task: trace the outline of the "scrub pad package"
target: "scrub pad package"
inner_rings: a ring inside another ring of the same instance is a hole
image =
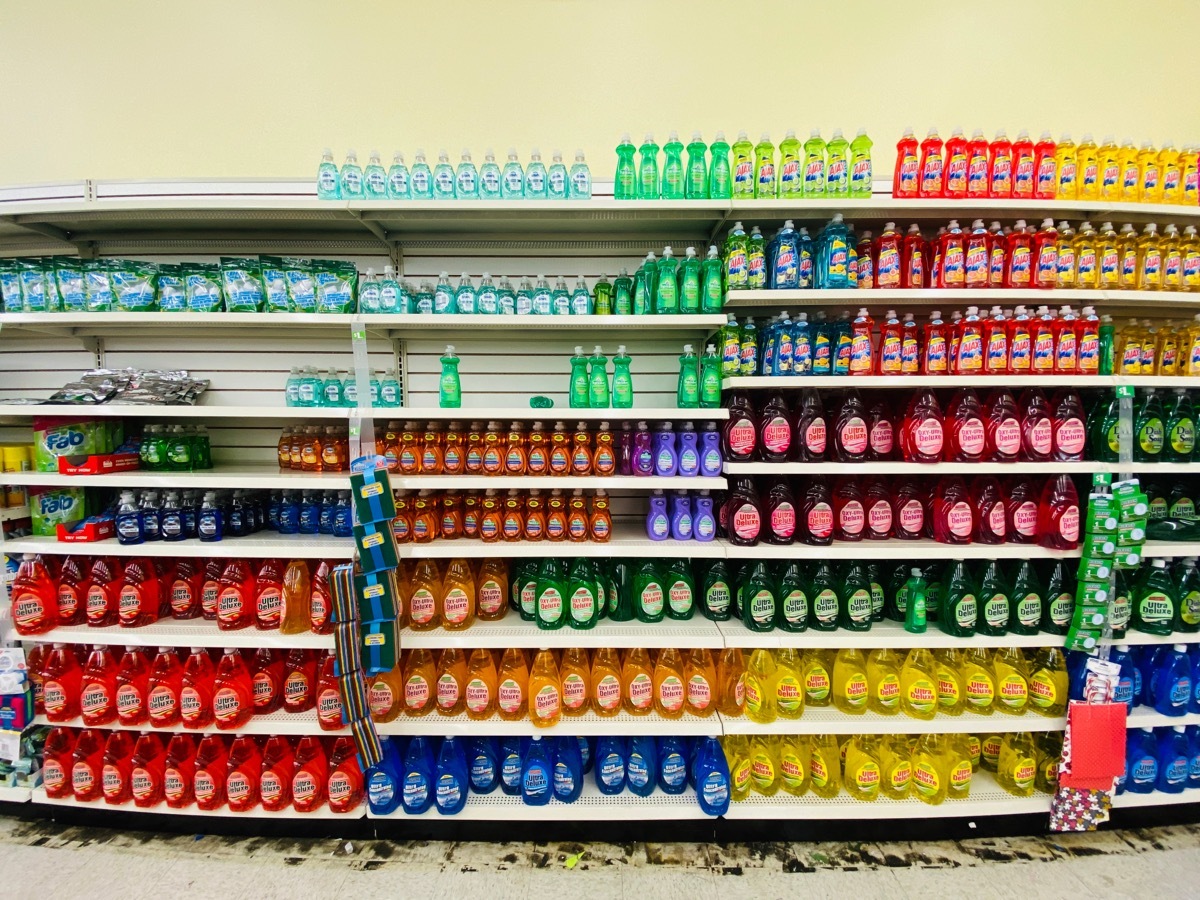
[[[153,311],[156,307],[156,291],[158,268],[156,264],[140,261],[111,261],[109,273],[115,310],[129,312],[144,312]]]
[[[221,257],[220,264],[226,310],[230,312],[257,312],[262,310],[264,305],[264,293],[261,278],[259,260],[252,258],[241,258]]]
[[[86,310],[86,297],[85,293],[83,268],[80,261],[67,258],[57,259],[54,273],[63,310],[67,312],[79,312]]]
[[[313,275],[316,287],[318,313],[354,313],[356,309],[357,269],[353,263],[324,260],[313,260]]]
[[[177,265],[160,265],[158,273],[158,307],[161,311],[170,312],[179,312],[188,310],[187,298],[184,287],[184,281],[182,267]]]
[[[43,267],[41,261],[37,259],[18,259],[16,263],[20,279],[23,306],[25,312],[37,313],[50,311],[47,304],[46,284]]]
[[[25,312],[21,290],[21,280],[16,261],[10,260],[0,260],[0,304],[5,312],[14,313]]]
[[[283,258],[282,261],[285,280],[291,307],[296,312],[315,312],[317,307],[316,300],[316,290],[310,260],[301,258]]]
[[[217,264],[187,264],[184,279],[184,287],[188,312],[216,312],[223,310],[223,298],[221,286],[221,270]]]
[[[109,312],[113,307],[113,295],[109,270],[109,260],[87,260],[83,265],[84,288],[86,309],[90,312]]]
[[[287,285],[284,260],[277,257],[263,256],[259,259],[266,303],[266,310],[270,312],[289,312],[292,308]]]

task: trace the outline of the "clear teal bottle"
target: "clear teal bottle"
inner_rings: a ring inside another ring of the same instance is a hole
[[[564,164],[561,151],[555,150],[552,155],[552,161],[547,173],[547,193],[549,199],[567,199],[569,191],[568,178],[568,173]]]
[[[710,162],[709,167],[707,196],[712,199],[728,199],[731,195],[731,181],[729,155],[730,146],[726,140],[723,131],[718,131],[710,148]]]
[[[433,179],[431,170],[427,163],[423,150],[418,149],[415,154],[413,166],[411,172],[411,195],[413,200],[427,200],[433,198]]]
[[[478,172],[474,164],[469,150],[464,149],[462,154],[460,163],[455,174],[455,195],[457,199],[479,199],[479,181]]]
[[[687,247],[684,260],[680,263],[678,310],[680,314],[695,314],[699,312],[701,303],[702,264],[696,254],[695,247]]]
[[[507,161],[503,169],[501,185],[501,195],[503,199],[522,199],[524,195],[525,176],[515,148],[509,148]]]
[[[576,345],[574,355],[570,358],[571,368],[569,391],[569,408],[589,408],[590,390],[590,382],[587,369],[588,360],[581,345]]]
[[[638,198],[638,183],[636,167],[634,157],[636,150],[630,139],[630,134],[627,132],[622,135],[621,140],[616,149],[617,161],[614,179],[614,199],[621,200],[632,200]]]
[[[380,381],[380,406],[390,408],[400,407],[402,399],[402,391],[397,371],[396,369],[389,369],[384,373],[384,377]]]
[[[317,195],[319,199],[335,200],[340,198],[339,173],[330,148],[325,148],[318,168],[317,179]]]
[[[547,170],[541,159],[540,152],[537,148],[533,148],[529,165],[525,172],[524,195],[526,199],[546,199],[548,194],[547,181]]]
[[[511,315],[515,314],[516,298],[515,292],[508,277],[502,277],[497,287],[497,301],[499,314],[504,315]]]
[[[437,200],[455,199],[456,195],[455,188],[455,172],[449,161],[448,152],[442,149],[439,153],[438,162],[433,171],[433,181],[432,186],[433,198]]]
[[[678,278],[678,261],[673,257],[672,248],[668,246],[664,248],[662,257],[658,262],[656,271],[654,275],[655,283],[655,313],[661,315],[679,313]]]
[[[588,289],[586,281],[582,275],[580,275],[570,297],[570,310],[572,315],[591,315],[595,312],[592,294]]]
[[[478,313],[484,315],[495,315],[499,313],[499,295],[489,272],[482,273],[476,301]]]
[[[352,148],[348,153],[339,174],[339,185],[341,199],[354,200],[363,198],[363,180],[362,171],[357,161],[356,153]]]
[[[556,281],[555,285],[551,294],[551,311],[553,315],[571,315],[571,309],[570,295],[564,278],[561,275]]]
[[[343,407],[356,407],[358,403],[358,395],[356,369],[352,366],[347,372],[346,378],[343,381],[342,387]]]
[[[723,289],[722,285],[723,263],[719,256],[718,247],[714,245],[709,247],[708,254],[701,264],[701,299],[700,312],[705,313],[720,313],[723,309]]]
[[[501,170],[496,162],[493,150],[488,148],[485,154],[485,161],[479,171],[479,198],[486,200],[500,199],[502,195],[501,183],[502,179]]]
[[[638,168],[638,199],[658,199],[660,194],[658,157],[659,147],[655,142],[652,134],[647,134],[642,145],[639,149],[640,157]]]
[[[339,408],[344,406],[343,385],[336,368],[330,366],[321,386],[320,405],[329,408]]]
[[[614,408],[623,409],[630,409],[633,405],[633,397],[634,393],[630,368],[631,364],[631,359],[627,353],[625,345],[619,345],[613,361],[614,369],[612,384],[612,404]]]
[[[699,372],[698,361],[691,344],[687,344],[683,348],[684,352],[679,358],[680,367],[677,384],[677,407],[682,408],[699,408]]]
[[[387,193],[388,199],[411,199],[410,173],[405,163],[403,154],[397,150],[394,155],[392,164],[388,171]]]
[[[721,357],[717,354],[715,345],[709,343],[706,347],[705,355],[700,361],[700,390],[699,407],[704,408],[719,408],[721,404],[721,382],[722,362]]]
[[[438,314],[453,314],[457,312],[454,291],[450,283],[448,271],[441,271],[434,291],[433,302],[433,313]]]
[[[419,314],[432,314],[434,307],[434,291],[433,286],[429,280],[422,280],[415,295],[415,311]]]
[[[455,354],[453,345],[447,345],[444,354],[440,360],[442,367],[439,385],[439,407],[444,408],[461,408],[461,383],[458,369],[459,359]]]
[[[706,199],[708,195],[708,172],[705,157],[707,148],[702,140],[700,131],[694,131],[686,149],[688,154],[685,178],[685,195],[687,199]]]
[[[589,360],[590,366],[590,371],[588,379],[588,406],[595,409],[606,408],[610,407],[610,386],[607,368],[607,358],[603,355],[601,346],[596,345]]]
[[[629,276],[626,268],[622,268],[613,283],[613,315],[633,315],[633,279]]]
[[[458,313],[472,315],[478,313],[477,296],[475,287],[468,273],[463,272],[460,281],[455,291],[455,305]]]
[[[378,151],[372,151],[369,157],[369,161],[363,172],[364,186],[364,194],[366,199],[377,200],[387,199],[387,175],[381,163],[381,158]]]
[[[592,194],[592,184],[590,170],[586,162],[583,150],[579,148],[575,155],[575,160],[570,170],[569,177],[569,199],[590,199]]]
[[[538,274],[531,296],[532,313],[536,315],[552,315],[552,295],[547,281],[544,275]]]
[[[613,285],[603,272],[593,288],[593,313],[597,315],[613,315]]]
[[[667,143],[663,146],[664,156],[661,184],[661,199],[685,199],[685,174],[682,156],[684,147],[676,131],[670,131]]]

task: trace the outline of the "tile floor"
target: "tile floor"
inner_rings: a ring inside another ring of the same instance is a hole
[[[51,822],[0,818],[0,880],[7,898],[46,900],[45,879],[53,878],[55,897],[159,899],[177,896],[240,898],[355,897],[462,898],[638,898],[642,900],[733,900],[740,897],[971,898],[1167,898],[1200,896],[1200,825],[1186,825],[1074,835],[933,842],[840,842],[728,844],[483,843],[305,840],[157,834],[58,825]]]

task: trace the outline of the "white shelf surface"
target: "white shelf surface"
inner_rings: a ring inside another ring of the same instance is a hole
[[[650,490],[659,489],[667,491],[682,490],[723,490],[728,485],[724,477],[648,476],[498,476],[474,475],[406,476],[393,473],[388,480],[394,489],[484,490],[490,488],[498,490],[517,489],[558,489]]]
[[[613,557],[642,558],[723,558],[726,554],[726,544],[718,539],[707,541],[655,541],[646,537],[644,523],[615,523],[612,538],[607,542],[541,541],[485,542],[480,539],[437,540],[426,543],[403,543],[399,545],[400,558],[482,558],[493,557],[516,558],[575,557],[608,558]]]
[[[728,419],[728,410],[724,408],[683,408],[673,407],[589,408],[585,409],[555,406],[550,408],[475,406],[468,405],[460,408],[410,407],[376,408],[370,411],[377,421],[446,421],[453,420],[486,422],[492,420],[504,423],[514,421],[576,422],[669,421],[718,421]],[[486,395],[467,395],[463,398],[468,404],[472,401],[482,403],[486,400]]]
[[[234,812],[226,806],[210,811],[201,810],[194,804],[184,809],[173,809],[164,802],[152,807],[139,808],[131,801],[115,805],[106,803],[102,797],[92,802],[78,802],[73,796],[59,799],[52,799],[47,796],[44,789],[39,787],[32,790],[32,802],[40,804],[73,807],[84,809],[102,809],[122,812],[231,818],[271,818],[303,820],[308,819],[359,819],[366,815],[367,804],[365,798],[359,807],[345,813],[334,813],[327,804],[312,812],[300,813],[290,807],[276,812],[269,812],[258,806],[244,812]]]
[[[356,414],[364,418],[371,417],[380,422],[394,420],[439,421],[471,420],[524,421],[649,421],[720,421],[728,418],[728,410],[723,408],[638,407],[626,409],[609,408],[599,409],[508,407],[469,406],[460,408],[412,407],[366,407],[358,408],[292,407],[281,405],[238,406],[209,404],[160,406],[126,404],[74,405],[0,403],[0,418],[30,418],[38,416],[136,417],[150,419],[248,419],[277,421],[318,419],[344,421]],[[482,399],[468,395],[467,400]]]
[[[549,728],[535,727],[528,717],[518,721],[505,721],[496,716],[484,721],[471,721],[466,715],[441,716],[436,711],[422,717],[410,717],[403,715],[388,723],[377,723],[376,730],[381,735],[424,735],[433,734],[459,736],[483,735],[492,736],[636,736],[640,735],[705,736],[721,733],[721,725],[715,713],[709,717],[683,716],[677,719],[665,719],[652,712],[644,716],[636,716],[623,711],[612,717],[602,717],[593,712],[573,717],[563,716],[559,724]]]
[[[1164,806],[1200,803],[1200,790],[1186,789],[1179,793],[1169,793],[1154,791],[1147,794],[1143,794],[1128,792],[1113,796],[1112,805],[1114,809]]]
[[[1026,375],[1022,376],[974,375],[939,376],[917,375],[875,375],[853,376],[811,375],[807,376],[735,376],[722,378],[722,388],[728,390],[762,389],[855,388],[862,390],[884,388],[952,388],[968,387],[984,389],[1004,386],[1016,390],[1025,387],[1056,388],[1060,387],[1099,388],[1115,386],[1118,382],[1129,383],[1131,376]],[[1186,386],[1200,387],[1200,379],[1150,376],[1149,386],[1163,387]],[[1182,380],[1183,384],[1169,383]]]
[[[1175,558],[1200,555],[1200,541],[1159,541],[1149,540],[1144,543],[1141,552],[1142,558],[1169,557]]]
[[[1168,635],[1154,635],[1146,634],[1127,628],[1125,637],[1119,638],[1113,638],[1107,642],[1116,645],[1128,645],[1132,646],[1181,644],[1200,643],[1200,633],[1191,633],[1179,632]]]
[[[0,786],[0,802],[19,803],[29,802],[34,789],[26,787],[18,787]]]
[[[799,719],[778,719],[770,723],[756,723],[744,715],[739,717],[721,716],[722,734],[767,735],[867,734],[954,734],[984,732],[991,733],[1051,731],[1063,731],[1066,727],[1066,717],[1045,717],[1031,711],[1018,716],[995,713],[989,716],[980,716],[967,713],[957,716],[939,715],[930,720],[917,720],[901,712],[889,716],[867,711],[860,715],[846,714],[831,706],[818,708],[806,707]]]
[[[486,795],[470,793],[463,809],[454,816],[439,815],[434,806],[421,815],[411,816],[404,813],[402,806],[387,817],[367,812],[368,818],[395,819],[439,819],[450,822],[463,821],[605,821],[709,819],[701,809],[693,791],[689,787],[682,794],[668,795],[657,789],[649,797],[640,797],[626,790],[616,795],[603,795],[595,785],[594,775],[585,775],[580,797],[571,804],[552,799],[545,806],[530,806],[525,804],[520,796],[504,794],[499,788]]]
[[[188,729],[179,724],[164,728],[155,728],[147,722],[131,726],[125,726],[116,721],[104,725],[85,726],[81,717],[64,722],[50,723],[43,714],[34,717],[34,725],[55,725],[78,728],[93,727],[108,730],[153,731],[163,734],[182,732],[197,734],[211,734],[216,733],[234,735],[242,734],[299,736],[304,735],[343,735],[351,733],[348,727],[330,731],[320,729],[315,709],[299,713],[289,713],[282,710],[265,715],[255,715],[241,728],[230,730],[221,730],[212,725],[198,729]]]
[[[801,797],[794,797],[781,792],[770,798],[754,794],[742,801],[731,803],[726,819],[877,819],[978,817],[1018,814],[1049,814],[1051,795],[1038,792],[1029,797],[1016,797],[1003,790],[989,773],[979,769],[973,774],[969,798],[960,800],[948,800],[935,806],[920,802],[910,788],[910,797],[903,800],[894,800],[882,797],[873,802],[858,801],[845,792],[828,799],[818,797],[811,792]]]
[[[0,418],[14,419],[47,416],[85,416],[89,418],[144,418],[149,420],[170,419],[194,419],[201,420],[230,419],[246,419],[280,421],[289,420],[347,420],[352,410],[347,408],[289,407],[282,404],[283,394],[281,390],[279,405],[236,406],[211,405],[205,404],[160,406],[137,404],[64,405],[56,404],[24,404],[0,403]],[[390,412],[395,410],[374,409],[366,410],[363,414]]]
[[[119,543],[115,538],[94,542],[61,542],[52,537],[34,536],[10,539],[3,542],[2,549],[4,553],[44,553],[60,555],[187,557],[239,557],[260,559],[277,557],[287,559],[351,559],[356,547],[352,538],[337,538],[325,535],[280,535],[274,532],[263,531],[243,537],[228,537],[218,542],[202,542],[196,539],[175,542],[157,541],[128,545]]]
[[[976,289],[959,288],[949,289],[930,288],[920,289],[889,288],[853,289],[765,289],[759,290],[737,289],[726,292],[726,306],[730,308],[837,305],[878,307],[877,320],[888,306],[920,305],[927,306],[948,303],[976,305],[986,309],[994,301],[1003,301],[1006,305],[1022,303],[1032,309],[1039,305],[1081,304],[1094,305],[1200,307],[1200,294],[1182,291],[1156,291],[1089,289],[1024,289],[987,287]]]
[[[1011,559],[1068,558],[1081,556],[1081,550],[1062,551],[1043,548],[1035,544],[945,544],[929,540],[903,541],[893,539],[885,541],[836,542],[825,546],[815,546],[799,543],[776,545],[761,543],[752,547],[729,545],[727,555],[728,559],[861,559]]]
[[[1009,634],[1001,636],[977,635],[970,638],[955,637],[942,632],[936,623],[930,623],[924,634],[909,634],[900,623],[889,620],[873,622],[869,631],[854,631],[846,630],[789,632],[780,629],[764,632],[755,632],[745,627],[739,619],[715,622],[727,647],[754,648],[839,649],[852,647],[867,650],[884,648],[906,650],[914,647],[966,649],[971,648],[1032,647],[1062,646],[1065,636],[1052,634],[1021,635]]]
[[[18,520],[30,517],[31,511],[29,505],[24,506],[0,508],[0,523],[10,521]],[[4,481],[4,475],[0,473],[0,481]]]
[[[349,472],[324,473],[282,470],[276,465],[219,465],[212,469],[188,472],[156,472],[137,470],[94,475],[68,475],[29,471],[4,475],[6,483],[17,485],[92,487],[106,486],[152,488],[212,489],[231,488],[266,489],[349,490]]]
[[[61,626],[40,635],[22,636],[10,628],[4,633],[5,640],[47,643],[95,644],[132,647],[200,647],[267,648],[284,650],[293,648],[334,649],[333,634],[323,635],[308,633],[282,635],[276,630],[259,630],[253,627],[230,631],[219,629],[216,622],[197,618],[188,620],[162,619],[153,624],[137,628],[72,626]]]
[[[964,474],[1028,474],[1089,473],[1115,471],[1118,464],[1092,461],[1042,462],[939,462],[930,464],[898,461],[871,461],[844,463],[830,461],[812,462],[735,462],[724,462],[724,470],[727,475],[781,475],[786,474],[807,475],[828,474],[832,475],[911,474],[925,475]],[[1199,464],[1194,471],[1200,471]]]
[[[496,649],[510,648],[535,649],[544,647],[621,648],[698,648],[719,649],[725,646],[723,635],[715,623],[696,614],[689,620],[664,619],[653,624],[636,620],[621,622],[603,619],[593,628],[584,630],[565,627],[552,631],[538,628],[536,623],[522,620],[518,614],[510,611],[505,618],[493,621],[477,621],[467,629],[454,631],[441,628],[418,632],[408,628],[400,630],[400,644],[403,649],[481,648]]]
[[[1156,711],[1153,706],[1137,706],[1127,717],[1127,728],[1162,727],[1200,725],[1200,713],[1190,713],[1180,716],[1167,716]]]

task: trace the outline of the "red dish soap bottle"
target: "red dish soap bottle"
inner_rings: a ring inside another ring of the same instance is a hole
[[[947,410],[945,426],[944,459],[949,462],[980,462],[984,457],[986,446],[986,433],[981,406],[977,394],[971,388],[962,388],[954,396]]]
[[[1073,550],[1078,546],[1080,531],[1080,512],[1078,494],[1070,475],[1062,474],[1047,480],[1042,491],[1038,512],[1037,539],[1040,546],[1060,550]]]
[[[983,374],[996,375],[1004,375],[1008,373],[1009,338],[1008,327],[1008,320],[999,306],[992,306],[991,311],[984,323],[984,335]]]
[[[941,408],[932,389],[922,388],[915,393],[909,405],[901,432],[901,450],[905,461],[914,462],[933,463],[941,460],[944,442],[944,419]]]
[[[792,491],[785,478],[777,478],[768,490],[766,517],[768,525],[765,535],[766,543],[784,545],[794,543],[796,528],[796,506]]]
[[[831,544],[832,539],[834,519],[831,494],[828,482],[823,476],[816,476],[809,482],[800,504],[799,527],[799,537],[804,544],[815,546],[825,546]]]
[[[976,543],[991,544],[999,544],[1004,542],[1006,537],[1006,512],[1004,498],[999,481],[994,476],[979,476],[973,479],[969,487],[975,519],[971,540]]]
[[[998,388],[990,394],[984,408],[984,419],[986,435],[985,461],[1008,462],[1017,460],[1020,454],[1022,434],[1016,399],[1007,388]]]
[[[959,475],[942,476],[938,481],[933,496],[933,537],[936,542],[951,544],[969,544],[974,528],[974,515],[965,481]]]
[[[727,523],[728,539],[734,546],[755,546],[758,542],[762,531],[763,515],[762,504],[750,478],[741,478],[736,481],[726,502],[725,519]]]
[[[863,541],[866,525],[863,495],[855,477],[841,477],[835,483],[832,497],[834,522],[833,537],[839,541]]]
[[[869,413],[869,430],[867,459],[874,461],[885,461],[893,459],[895,446],[895,426],[890,404],[881,397],[871,407]]]
[[[1080,396],[1074,389],[1064,389],[1056,392],[1051,398],[1052,422],[1052,456],[1055,461],[1083,461],[1086,436],[1085,414]]]
[[[722,441],[725,458],[732,461],[748,461],[754,458],[757,444],[758,426],[754,409],[748,397],[743,394],[733,394],[729,402],[729,418],[725,423],[722,430]]]
[[[1032,388],[1022,393],[1019,403],[1021,418],[1022,444],[1022,459],[1026,461],[1050,461],[1053,445],[1053,427],[1049,404],[1040,389]]]
[[[758,440],[762,458],[770,462],[785,462],[791,454],[793,439],[793,427],[790,414],[782,395],[777,393],[771,395],[764,406],[759,417]]]
[[[1036,543],[1038,530],[1038,494],[1032,480],[1027,475],[1008,478],[1005,484],[1006,533],[1008,542],[1027,544]]]
[[[869,439],[866,407],[858,391],[853,389],[846,392],[842,405],[835,419],[832,446],[834,460],[841,462],[861,462],[867,458]]]
[[[930,314],[930,318],[924,327],[924,348],[921,359],[921,374],[934,376],[949,374],[949,325],[942,319],[940,310],[933,310]]]
[[[900,540],[920,540],[926,536],[926,520],[923,499],[928,493],[926,486],[922,484],[920,479],[908,477],[900,481],[892,495],[892,516],[894,536]]]
[[[893,501],[885,479],[879,476],[870,476],[865,481],[863,489],[866,524],[864,535],[867,540],[887,540],[893,537],[894,531]]]
[[[827,437],[827,425],[824,408],[817,390],[807,389],[802,392],[800,409],[796,418],[795,437],[793,444],[795,457],[801,462],[816,462],[826,459]]]

